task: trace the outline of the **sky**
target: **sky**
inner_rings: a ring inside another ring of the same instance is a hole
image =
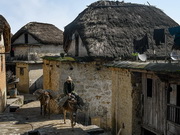
[[[64,31],[64,27],[73,21],[78,15],[80,13],[85,9],[86,9],[88,5],[97,1],[99,0],[0,0],[0,14],[4,16],[10,25],[11,29],[11,33],[14,34],[22,27],[28,23],[31,22],[36,22],[49,23],[54,25],[63,31]],[[180,10],[180,0],[124,0],[124,2],[128,2],[142,4],[148,5],[148,3],[151,5],[156,7],[160,9],[175,21],[179,24],[180,24],[180,14],[179,16]]]

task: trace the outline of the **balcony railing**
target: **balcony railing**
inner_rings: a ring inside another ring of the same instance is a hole
[[[167,120],[171,121],[177,124],[180,124],[180,107],[175,105],[169,104],[167,106]]]

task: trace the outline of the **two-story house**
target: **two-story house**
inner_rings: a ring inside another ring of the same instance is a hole
[[[42,57],[45,56],[51,56],[60,55],[60,53],[64,53],[63,48],[63,31],[62,31],[58,28],[52,24],[43,23],[37,22],[30,22],[24,26],[13,35],[12,38],[11,47],[12,47],[11,51],[11,55],[10,59],[9,57],[11,68],[13,64],[15,69],[14,69],[16,77],[19,78],[19,83],[17,84],[17,88],[19,92],[26,93],[31,93],[37,89],[43,87],[42,84],[43,79],[42,61]]]

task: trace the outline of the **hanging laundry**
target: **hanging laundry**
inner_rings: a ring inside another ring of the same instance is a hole
[[[157,46],[161,44],[161,43],[165,43],[165,30],[163,29],[154,29],[154,33],[153,38],[154,39]]]
[[[142,54],[146,51],[147,51],[148,48],[149,50],[148,40],[147,33],[142,39],[138,40],[134,39],[133,43],[134,47],[134,52],[136,52],[140,54]]]
[[[180,47],[180,26],[176,26],[178,27],[173,27],[168,29],[170,34],[173,36],[174,34],[175,36],[174,41],[174,45]]]

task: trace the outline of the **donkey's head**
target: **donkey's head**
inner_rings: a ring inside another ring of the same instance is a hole
[[[46,91],[42,93],[39,99],[41,103],[41,104],[46,105],[49,103],[51,98],[49,92]]]

